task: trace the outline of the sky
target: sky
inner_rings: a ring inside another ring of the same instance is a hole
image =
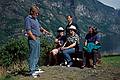
[[[120,0],[97,0],[105,4],[106,5],[113,7],[116,9],[120,9]]]

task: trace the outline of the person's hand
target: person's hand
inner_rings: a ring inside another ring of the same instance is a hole
[[[58,40],[58,44],[61,46],[62,46],[61,42],[62,41]]]
[[[52,35],[53,34],[49,32],[45,33],[48,35]]]
[[[100,42],[96,41],[95,40],[95,44],[98,44]]]
[[[86,46],[87,46],[87,41],[83,44]]]
[[[47,36],[52,37],[53,36],[52,33],[47,33]]]

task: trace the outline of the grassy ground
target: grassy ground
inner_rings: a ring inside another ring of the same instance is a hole
[[[58,66],[52,66],[48,67],[44,66],[41,67],[45,72],[40,75],[41,76],[36,79],[33,78],[27,75],[23,74],[14,75],[14,76],[10,74],[6,74],[6,76],[2,76],[1,75],[0,80],[120,80],[120,56],[114,56],[112,57],[103,57],[102,59],[102,63],[98,65],[96,69],[88,68],[81,69],[78,67],[72,67],[70,68]]]

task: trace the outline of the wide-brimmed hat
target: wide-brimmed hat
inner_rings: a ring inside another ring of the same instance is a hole
[[[59,32],[63,32],[64,30],[64,28],[63,27],[59,27],[57,31]]]
[[[74,30],[76,30],[76,27],[73,25],[72,24],[69,28],[69,29]]]

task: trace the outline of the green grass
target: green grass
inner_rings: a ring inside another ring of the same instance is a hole
[[[9,75],[5,75],[7,76],[0,77],[0,80],[16,80],[12,77],[14,76]]]
[[[120,56],[112,56],[108,57],[103,57],[102,60],[106,65],[115,67],[119,67],[120,69]]]

